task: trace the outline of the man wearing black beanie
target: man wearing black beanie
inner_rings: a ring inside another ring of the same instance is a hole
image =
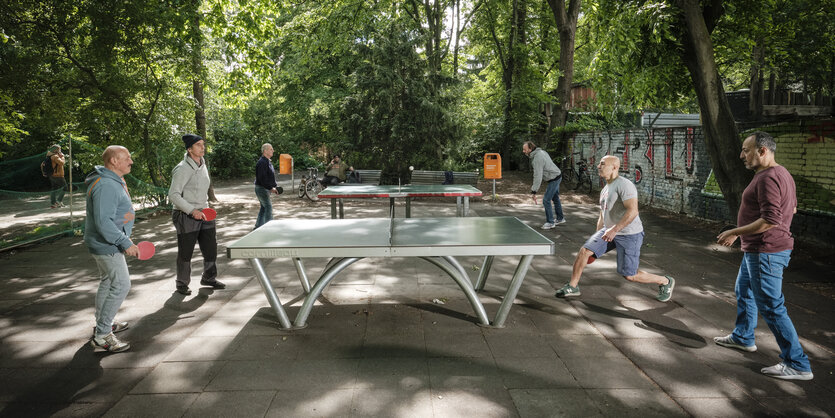
[[[182,137],[186,150],[184,158],[172,171],[172,181],[168,196],[174,207],[172,218],[177,234],[178,247],[176,289],[179,294],[191,295],[189,287],[191,279],[191,261],[195,244],[199,245],[204,261],[201,285],[219,289],[224,289],[226,285],[216,280],[217,272],[216,261],[217,257],[216,224],[214,220],[206,220],[202,210],[208,207],[208,194],[210,179],[204,157],[205,151],[205,142],[202,137],[192,134],[187,134]]]

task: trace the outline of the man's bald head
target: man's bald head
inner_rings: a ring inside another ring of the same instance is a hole
[[[599,162],[597,167],[599,176],[608,182],[614,180],[618,175],[619,170],[620,166],[620,160],[618,157],[610,155],[605,155]]]
[[[619,158],[615,156],[610,155],[606,155],[601,159],[602,163],[604,160],[606,164],[611,164],[615,169],[619,169],[621,163]]]
[[[131,158],[129,150],[125,147],[117,145],[111,145],[106,148],[102,155],[102,159],[105,167],[115,172],[121,176],[123,176],[129,173],[133,162]]]

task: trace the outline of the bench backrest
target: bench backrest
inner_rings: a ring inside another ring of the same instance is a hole
[[[369,184],[378,185],[380,184],[381,170],[372,170],[358,169],[354,171],[359,174],[360,180],[360,184]]]
[[[443,184],[445,180],[444,171],[414,170],[411,175],[411,184]],[[478,181],[479,176],[477,172],[453,172],[453,184],[467,184],[476,186]]]

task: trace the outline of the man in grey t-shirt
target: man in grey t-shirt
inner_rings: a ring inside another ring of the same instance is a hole
[[[556,292],[556,297],[575,297],[581,294],[578,286],[581,275],[586,265],[612,249],[617,249],[617,271],[628,280],[639,283],[657,284],[659,288],[658,300],[664,302],[670,300],[675,283],[673,277],[656,275],[638,269],[640,252],[644,234],[638,208],[637,190],[632,182],[619,176],[620,160],[614,156],[604,156],[598,165],[598,174],[608,183],[600,192],[600,212],[597,224],[597,232],[590,237],[579,251],[575,260],[570,281]]]

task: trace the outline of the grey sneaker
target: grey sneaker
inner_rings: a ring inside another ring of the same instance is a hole
[[[570,284],[566,284],[555,292],[555,296],[559,298],[567,298],[574,297],[582,295],[581,294],[579,287],[570,286]]]
[[[560,220],[558,220],[553,223],[554,226],[557,226],[566,223],[566,220],[564,219]]]
[[[90,340],[90,345],[94,348],[98,350],[99,349],[114,353],[122,352],[130,349],[130,344],[120,341],[112,332],[106,336],[102,338],[97,338],[95,337]]]
[[[541,229],[548,230],[548,229],[552,229],[556,226],[555,225],[554,223],[546,222],[541,227]]]
[[[813,373],[810,371],[801,371],[793,368],[782,362],[773,366],[762,368],[761,373],[771,377],[786,380],[813,380]]]
[[[738,343],[733,339],[732,334],[729,334],[723,337],[714,337],[714,342],[718,345],[729,348],[732,348],[747,352],[755,352],[757,349],[756,345],[745,346]]]
[[[666,302],[670,300],[672,295],[673,290],[675,286],[675,281],[673,277],[669,276],[664,276],[669,280],[667,284],[659,286],[659,291],[657,299],[662,302]]]

